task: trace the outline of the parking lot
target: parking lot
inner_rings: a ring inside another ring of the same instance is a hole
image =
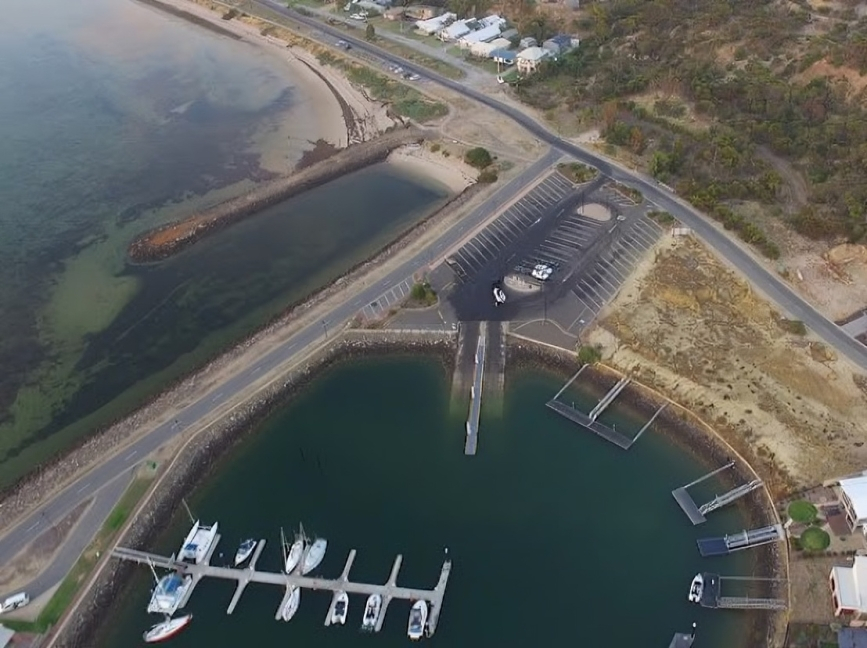
[[[574,191],[574,186],[558,173],[552,172],[529,192],[505,211],[457,252],[446,260],[460,282],[472,281],[484,268],[496,267],[496,271],[488,274],[502,276],[510,260],[514,262],[514,254],[509,254],[509,248],[520,242],[526,235],[532,226],[539,223],[542,216]]]

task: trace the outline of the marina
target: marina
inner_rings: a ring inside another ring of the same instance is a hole
[[[734,466],[734,461],[729,461],[728,463],[683,486],[673,490],[671,494],[694,526],[705,522],[707,514],[734,502],[738,499],[759,488],[763,485],[762,481],[757,479],[733,488],[725,493],[715,496],[713,500],[699,506],[689,493],[688,489]]]
[[[588,413],[582,412],[573,405],[569,405],[558,400],[563,393],[579,376],[588,365],[584,364],[551,400],[546,403],[547,407],[568,419],[590,430],[600,437],[625,450],[631,448],[652,424],[665,408],[665,404],[659,407],[653,415],[640,429],[634,437],[630,437],[616,430],[614,426],[609,427],[598,422],[598,418],[614,401],[617,397],[631,382],[631,378],[625,376],[616,383]]]
[[[162,578],[177,578],[187,586],[171,600],[171,610],[160,608],[147,610],[170,615],[185,606],[197,585],[206,577],[237,581],[234,594],[226,610],[227,614],[233,613],[246,587],[251,583],[271,584],[284,587],[286,591],[276,611],[275,620],[290,620],[297,610],[302,589],[334,591],[324,624],[344,623],[350,594],[361,594],[378,600],[373,618],[369,620],[370,630],[376,632],[381,631],[389,604],[395,599],[425,602],[425,621],[423,631],[426,636],[432,636],[436,629],[451,568],[451,560],[444,561],[438,582],[433,589],[408,588],[397,585],[397,580],[403,558],[401,554],[395,558],[388,580],[383,584],[355,582],[349,579],[349,574],[356,556],[356,549],[350,551],[340,577],[333,579],[307,576],[302,573],[279,573],[256,570],[256,565],[266,545],[266,539],[259,540],[246,568],[212,566],[210,561],[220,537],[215,533],[201,560],[193,563],[181,561],[175,556],[165,556],[123,547],[116,547],[111,554],[115,558],[148,565],[153,569],[159,567],[174,572]],[[342,600],[343,612],[336,610]],[[365,626],[369,619],[365,616]]]

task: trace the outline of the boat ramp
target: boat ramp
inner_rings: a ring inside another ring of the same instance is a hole
[[[475,455],[477,448],[484,373],[486,352],[486,326],[482,325],[480,329],[478,340],[476,347],[469,415],[466,424],[465,455]]]
[[[780,541],[786,536],[781,525],[776,524],[757,529],[745,530],[734,534],[697,540],[698,549],[702,557],[726,555],[733,552]]]
[[[244,568],[210,566],[210,559],[220,539],[217,535],[204,561],[199,564],[194,564],[178,561],[174,555],[169,557],[119,546],[112,551],[112,556],[120,559],[176,571],[181,574],[192,576],[193,582],[178,607],[184,608],[197,584],[206,577],[237,581],[237,587],[227,609],[227,614],[233,613],[247,585],[252,582],[282,586],[286,591],[274,617],[280,619],[280,612],[290,593],[293,586],[311,590],[333,591],[332,601],[325,619],[325,625],[330,625],[331,615],[339,592],[344,591],[348,594],[381,594],[382,603],[375,627],[377,632],[382,628],[387,607],[394,598],[412,601],[423,600],[428,602],[429,612],[426,632],[430,637],[436,630],[451,568],[451,560],[444,561],[438,582],[433,589],[409,588],[396,585],[403,556],[397,555],[388,579],[383,585],[350,581],[349,574],[356,555],[356,549],[351,550],[340,576],[333,579],[255,570],[256,564],[266,544],[264,539],[260,540],[248,566]]]
[[[558,399],[573,382],[577,379],[587,366],[583,365],[579,370],[546,405],[554,411],[568,419],[590,430],[602,438],[625,450],[629,449],[653,423],[660,413],[665,409],[665,405],[660,406],[651,418],[645,423],[634,437],[630,437],[616,430],[614,426],[608,426],[598,422],[598,418],[614,401],[617,397],[631,382],[631,377],[625,376],[616,383],[588,413],[578,410],[575,406],[564,403]]]
[[[734,461],[729,461],[727,464],[687,484],[672,491],[672,495],[694,526],[705,522],[707,514],[731,503],[762,486],[762,481],[757,479],[734,488],[725,493],[718,495],[712,500],[699,507],[687,490],[692,487],[734,466]]]

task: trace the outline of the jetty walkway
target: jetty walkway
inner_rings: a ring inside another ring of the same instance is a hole
[[[388,580],[383,584],[363,583],[349,580],[349,574],[356,555],[356,549],[351,549],[340,577],[333,579],[255,570],[255,566],[266,544],[264,539],[260,540],[247,568],[218,567],[208,564],[219,539],[218,535],[206,559],[200,565],[179,561],[173,556],[169,557],[119,546],[112,551],[112,556],[119,559],[177,571],[181,574],[192,576],[193,581],[179,607],[185,606],[197,584],[205,577],[237,581],[237,587],[227,610],[227,614],[233,613],[247,585],[251,582],[283,586],[286,591],[274,617],[280,619],[280,612],[294,587],[315,590],[332,591],[334,595],[325,620],[325,625],[330,625],[331,616],[339,592],[367,595],[378,594],[382,596],[382,603],[374,630],[378,632],[382,627],[388,605],[395,599],[414,601],[423,600],[428,601],[429,611],[426,633],[430,636],[436,629],[451,569],[451,560],[444,561],[438,582],[433,589],[410,588],[397,585],[397,578],[402,562],[402,555],[397,555]]]

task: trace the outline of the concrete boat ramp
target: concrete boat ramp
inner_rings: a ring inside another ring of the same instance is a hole
[[[119,546],[112,551],[112,556],[119,559],[176,571],[184,575],[191,575],[194,581],[178,607],[184,608],[197,584],[206,577],[237,581],[237,587],[227,609],[227,614],[233,613],[247,585],[252,582],[281,586],[285,588],[285,593],[276,611],[275,618],[280,620],[280,611],[290,595],[292,586],[313,590],[324,590],[334,592],[324,624],[330,625],[332,613],[339,593],[370,595],[381,594],[382,602],[374,630],[378,632],[382,628],[387,608],[393,599],[400,599],[412,601],[423,600],[428,602],[429,610],[426,634],[431,637],[436,629],[451,568],[451,561],[446,559],[443,564],[439,580],[433,589],[408,588],[397,585],[397,578],[402,562],[402,555],[397,555],[388,580],[383,584],[376,584],[356,582],[349,579],[349,574],[356,555],[356,549],[351,550],[340,576],[333,579],[255,570],[256,564],[266,544],[266,540],[260,540],[248,566],[244,568],[218,567],[210,565],[210,559],[219,540],[217,535],[209,553],[201,564],[195,564],[178,561],[174,555],[169,557]]]

